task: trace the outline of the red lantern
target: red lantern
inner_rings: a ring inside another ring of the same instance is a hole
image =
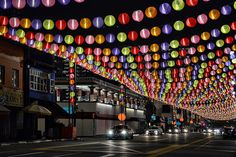
[[[81,35],[77,35],[75,38],[75,43],[79,45],[83,44],[84,42],[84,37]]]
[[[234,38],[230,36],[226,38],[225,41],[227,44],[232,44],[234,42]]]
[[[64,20],[57,20],[56,23],[56,28],[59,30],[64,30],[66,27],[66,21]]]
[[[94,58],[95,61],[97,62],[101,61],[101,56],[97,56],[97,54]]]
[[[176,77],[175,79],[174,77],[174,82],[178,82],[179,80],[180,79]]]
[[[138,65],[138,69],[144,69],[145,66],[143,65],[145,64],[139,63]]]
[[[211,67],[214,65],[214,61],[212,60],[208,62],[208,66]]]
[[[195,27],[197,23],[196,19],[192,17],[189,17],[186,21],[186,25],[191,28]]]
[[[119,113],[121,114],[118,114],[118,119],[121,121],[125,121],[126,117],[127,116],[123,113]]]
[[[133,41],[137,40],[138,36],[138,33],[135,31],[130,31],[128,34],[128,39],[132,41]]]
[[[86,48],[85,51],[85,55],[91,55],[93,53],[93,49],[91,48]]]
[[[43,45],[43,49],[48,49],[52,46],[47,42],[44,42]]]
[[[129,15],[126,13],[121,13],[118,17],[118,21],[122,24],[124,25],[129,23],[130,19]]]
[[[35,37],[33,32],[27,32],[26,34],[26,38],[30,40],[33,40],[34,38]]]
[[[8,24],[8,17],[4,16],[0,16],[0,25],[5,26]]]
[[[75,99],[74,98],[70,98],[70,103],[74,103],[75,101]]]
[[[135,55],[139,53],[139,48],[137,46],[133,46],[131,49],[131,53]]]
[[[180,56],[185,57],[187,53],[186,50],[180,50],[179,53]]]
[[[231,24],[231,28],[232,30],[236,30],[236,22],[232,22]]]
[[[181,66],[183,65],[183,61],[179,59],[177,60],[176,61],[176,65]]]
[[[197,5],[198,4],[198,0],[187,0],[186,3],[188,6],[193,7]]]
[[[102,66],[105,67],[107,67],[108,63],[106,62],[102,62]]]
[[[69,68],[69,73],[74,73],[74,68]]]
[[[142,56],[136,56],[135,58],[136,62],[142,62],[143,59]]]
[[[180,122],[183,122],[184,120],[184,118],[182,116],[180,119]]]
[[[190,40],[186,37],[185,37],[180,40],[180,44],[183,46],[189,46],[190,42]]]
[[[223,55],[223,51],[221,50],[216,50],[216,55],[217,57],[221,57]]]

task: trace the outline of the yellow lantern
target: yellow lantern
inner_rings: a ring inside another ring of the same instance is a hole
[[[154,53],[156,54],[153,54],[152,58],[153,56],[153,60],[157,61],[160,60],[160,54]]]
[[[105,39],[105,38],[102,34],[98,34],[97,36],[96,34],[95,41],[99,44],[100,44],[104,43]]]
[[[210,36],[210,33],[208,32],[203,32],[201,35],[202,40],[209,40]]]
[[[209,13],[209,15],[210,19],[215,20],[216,20],[220,17],[220,13],[219,10],[215,9],[212,9]]]
[[[110,61],[115,63],[115,62],[119,61],[118,60],[117,56],[112,56],[110,59]]]
[[[89,29],[90,28],[92,24],[90,19],[88,18],[82,18],[80,21],[80,26],[84,29]]]
[[[45,41],[49,43],[53,42],[54,38],[52,34],[46,34],[45,37]]]
[[[24,38],[20,38],[19,40],[21,44],[26,44],[27,40],[26,37],[22,37]]]
[[[232,45],[232,50],[235,51],[236,51],[236,44]]]
[[[109,48],[105,48],[103,49],[103,53],[105,56],[109,56],[111,53],[111,49]]]
[[[155,43],[153,44],[151,44],[150,49],[152,52],[157,52],[159,49],[159,45]]]
[[[65,45],[61,45],[60,44],[59,49],[61,52],[65,52],[67,48],[66,47]]]
[[[151,31],[152,36],[155,36],[156,37],[160,35],[161,33],[161,29],[158,27],[156,26],[152,28]]]
[[[147,17],[148,18],[155,18],[157,14],[157,9],[153,6],[146,8],[145,13],[145,14]]]
[[[199,60],[200,59],[196,56],[193,56],[191,59],[191,60],[193,63],[197,63]]]
[[[198,52],[202,52],[201,53],[205,51],[205,46],[203,45],[199,45],[197,48]]]
[[[31,27],[31,23],[30,19],[26,18],[22,18],[24,19],[21,19],[20,23],[21,27],[26,28],[27,29]]]
[[[0,34],[6,34],[8,32],[8,28],[5,26],[0,26]]]

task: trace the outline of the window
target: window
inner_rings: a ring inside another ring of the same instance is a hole
[[[5,82],[5,67],[1,65],[0,66],[0,84],[4,84]]]
[[[19,70],[15,69],[12,69],[12,85],[14,88],[18,88],[19,86]]]

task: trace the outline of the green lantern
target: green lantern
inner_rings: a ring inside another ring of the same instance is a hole
[[[131,69],[136,69],[137,68],[137,64],[136,63],[132,63],[130,66]]]
[[[130,54],[127,58],[127,62],[130,63],[134,62],[134,57],[131,55]]]
[[[179,43],[178,40],[172,40],[170,43],[171,48],[175,49],[179,47]]]
[[[227,25],[223,25],[221,28],[221,32],[225,34],[229,33],[230,31],[230,26],[226,24]]]
[[[216,41],[216,46],[219,47],[223,47],[224,45],[224,40],[220,39]]]
[[[208,58],[210,59],[214,59],[215,55],[215,53],[211,52],[209,53],[208,54]]]
[[[99,66],[101,65],[101,62],[98,62],[96,61],[95,60],[94,65]]]
[[[121,32],[117,34],[117,38],[119,42],[125,42],[127,38],[127,35],[123,32]]]
[[[179,52],[177,51],[172,51],[171,54],[172,59],[173,58],[177,58],[179,56]]]
[[[19,28],[16,32],[16,35],[20,38],[21,38],[25,37],[25,33],[24,30],[20,29]]]
[[[109,27],[113,27],[111,26],[115,25],[116,21],[115,17],[112,15],[107,15],[104,20],[105,25]]]
[[[128,55],[130,53],[130,49],[127,47],[123,47],[121,51],[123,55]]]
[[[170,67],[174,67],[175,66],[175,62],[173,60],[169,60],[168,63],[169,68]]]
[[[40,41],[35,41],[35,45],[37,49],[41,49],[43,45],[44,44]]]
[[[77,47],[75,51],[76,51],[77,54],[83,54],[84,53],[84,49],[81,47]]]
[[[65,43],[68,44],[68,45],[73,43],[74,41],[74,39],[72,35],[66,35],[64,39]]]
[[[234,3],[234,8],[236,11],[236,0]]]
[[[175,0],[172,2],[172,6],[174,10],[179,11],[180,11],[184,8],[185,4],[183,0]]]
[[[45,21],[44,19],[43,25],[44,29],[48,30],[52,30],[54,27],[54,22],[50,19],[46,19]]]
[[[88,61],[92,61],[94,58],[94,56],[93,55],[89,55],[86,57]]]
[[[182,31],[184,28],[184,23],[181,21],[176,21],[174,24],[174,29],[177,31]]]

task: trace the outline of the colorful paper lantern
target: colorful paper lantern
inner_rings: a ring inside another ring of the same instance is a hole
[[[151,19],[156,17],[157,15],[157,9],[153,6],[147,8],[146,7],[145,14],[147,18],[151,18]]]
[[[106,26],[111,27],[115,25],[116,21],[115,17],[112,15],[108,15],[104,18],[104,22]]]

